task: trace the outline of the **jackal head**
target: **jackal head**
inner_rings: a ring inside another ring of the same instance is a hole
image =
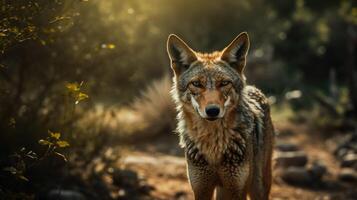
[[[202,118],[211,121],[225,117],[232,110],[239,100],[245,83],[245,79],[243,72],[246,61],[246,57],[249,47],[249,38],[247,33],[243,32],[236,37],[228,46],[221,51],[210,53],[200,53],[193,50],[182,40],[176,35],[170,35],[167,42],[167,49],[171,62],[171,67],[174,73],[174,81],[173,94],[174,98],[179,105],[186,113],[197,114]]]

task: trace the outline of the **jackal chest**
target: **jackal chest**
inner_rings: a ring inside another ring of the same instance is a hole
[[[233,131],[229,131],[228,133],[224,133],[218,139],[218,136],[209,138],[199,138],[202,140],[196,139],[197,140],[192,139],[187,136],[184,139],[186,144],[185,149],[187,159],[191,160],[193,164],[202,165],[209,165],[220,166],[218,165],[227,166],[237,166],[244,161],[246,155],[247,147],[246,140],[237,133]]]

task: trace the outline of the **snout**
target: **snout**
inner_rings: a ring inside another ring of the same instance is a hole
[[[206,116],[207,114],[207,119],[212,121],[217,119],[219,117],[220,111],[220,107],[214,104],[210,104],[206,106],[205,110]]]

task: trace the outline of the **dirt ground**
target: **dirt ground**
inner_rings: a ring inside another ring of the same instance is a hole
[[[150,193],[149,199],[157,199],[162,200],[171,199],[190,200],[194,198],[187,180],[185,161],[183,155],[183,150],[178,147],[178,137],[172,133],[138,143],[129,150],[123,151],[123,158],[118,162],[119,168],[129,169],[137,172],[140,178],[153,188]],[[296,144],[307,153],[310,163],[315,160],[319,160],[326,164],[328,172],[323,179],[323,184],[305,187],[299,186],[294,186],[284,183],[276,174],[276,169],[271,194],[271,199],[276,200],[283,200],[287,199],[298,200],[322,200],[339,199],[343,200],[348,199],[357,199],[356,193],[357,185],[350,183],[343,183],[337,180],[337,175],[340,169],[339,164],[333,155],[332,152],[335,147],[335,142],[330,139],[324,139],[320,137],[313,130],[308,130],[305,126],[291,123],[281,126],[276,126],[277,134],[276,142],[290,142]]]

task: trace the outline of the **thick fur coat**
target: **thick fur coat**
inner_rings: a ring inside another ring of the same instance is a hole
[[[211,199],[216,188],[216,199],[245,199],[249,193],[251,199],[262,200],[269,198],[272,177],[271,168],[271,160],[274,132],[271,120],[268,101],[262,92],[255,87],[246,85],[243,72],[249,47],[249,39],[247,33],[242,33],[222,51],[209,54],[204,54],[193,51],[188,45],[175,35],[170,35],[167,43],[168,51],[171,61],[171,66],[174,72],[172,94],[177,106],[178,116],[178,122],[177,131],[180,137],[180,145],[184,148],[187,162],[188,176],[196,199]]]

